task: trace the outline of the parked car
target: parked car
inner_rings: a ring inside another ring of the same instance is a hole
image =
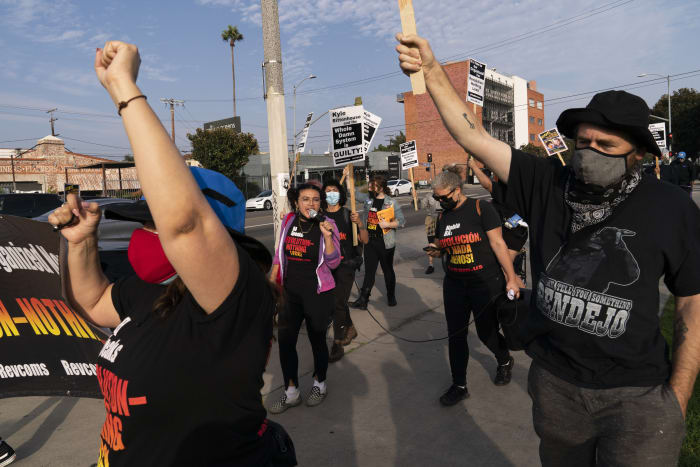
[[[273,194],[271,190],[267,190],[262,192],[255,197],[251,198],[246,201],[246,210],[253,210],[257,209],[272,210],[272,198]]]
[[[32,218],[50,210],[52,211],[61,205],[63,201],[58,195],[47,193],[15,193],[11,194],[0,194],[0,214],[12,215],[21,217]]]
[[[128,246],[133,230],[142,226],[142,224],[137,222],[129,222],[120,220],[108,219],[104,218],[104,208],[110,204],[116,203],[133,202],[132,200],[113,198],[98,198],[89,200],[89,202],[97,202],[103,211],[102,218],[98,228],[99,250],[127,250]],[[48,222],[48,216],[53,212],[54,208],[37,217],[33,220]]]
[[[392,195],[392,196],[396,197],[402,194],[411,194],[413,190],[413,186],[409,180],[401,179],[395,179],[387,181],[387,185]]]

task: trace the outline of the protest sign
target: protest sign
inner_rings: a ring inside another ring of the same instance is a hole
[[[485,74],[486,64],[477,61],[473,59],[470,59],[467,92],[467,101],[483,107],[484,100]]]
[[[0,216],[0,397],[64,395],[87,397],[101,397],[97,383],[95,362],[102,347],[101,332],[87,323],[80,314],[74,311],[63,297],[59,260],[60,234],[54,232],[49,224],[11,216]]]
[[[382,118],[369,112],[365,110],[364,113],[364,128],[363,132],[364,150],[365,154],[369,152],[371,143],[376,133],[376,131],[382,120]]]
[[[660,149],[666,149],[665,123],[653,123],[648,126],[649,130],[652,134],[657,144]]]
[[[566,151],[567,147],[562,136],[559,133],[558,129],[554,128],[543,132],[538,135],[538,136],[549,156],[555,155],[555,154]]]
[[[416,140],[411,140],[404,143],[400,144],[400,150],[401,164],[402,170],[407,170],[407,169],[415,167],[419,165],[418,160],[416,144]]]
[[[362,106],[349,106],[329,111],[332,137],[332,144],[331,153],[333,160],[334,166],[339,166],[360,161],[364,161],[365,155],[363,138],[364,116],[364,110]]]
[[[297,153],[304,153],[305,149],[312,118],[313,116],[313,111],[307,115],[307,117],[301,135],[300,141],[297,146]]]

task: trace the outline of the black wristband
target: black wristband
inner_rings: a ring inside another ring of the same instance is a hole
[[[132,101],[136,99],[141,98],[147,99],[148,98],[144,95],[139,95],[129,99],[126,101],[122,101],[118,103],[118,115],[121,116],[121,111],[128,106],[128,104]]]

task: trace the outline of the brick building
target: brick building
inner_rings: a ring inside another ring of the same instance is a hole
[[[48,192],[59,193],[63,192],[65,183],[78,185],[82,193],[96,195],[115,195],[138,190],[139,186],[135,170],[129,163],[116,163],[112,160],[76,153],[66,150],[63,140],[53,136],[43,137],[31,150],[0,150],[0,190],[11,191],[14,183],[18,192]]]
[[[519,147],[528,143],[540,144],[536,135],[544,130],[543,95],[536,91],[536,83],[516,76],[497,73],[495,69],[487,69],[485,75],[484,107],[468,104],[476,114],[477,118],[491,135],[512,146]],[[431,152],[433,159],[432,167],[439,169],[445,165],[454,163],[466,165],[467,154],[453,139],[444,126],[437,110],[428,93],[415,97],[411,91],[398,95],[397,101],[404,103],[406,134],[406,140],[416,140],[419,163],[423,164],[427,163],[427,154]],[[444,64],[445,72],[456,90],[460,98],[466,100],[469,60]],[[431,180],[431,174],[425,166],[414,169],[415,180]]]

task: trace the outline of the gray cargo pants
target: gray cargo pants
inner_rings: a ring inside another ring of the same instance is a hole
[[[676,396],[668,385],[649,387],[626,387],[607,389],[589,389],[576,386],[556,377],[533,361],[529,370],[528,391],[533,401],[533,422],[535,430],[540,439],[540,459],[544,467],[557,466],[575,467],[582,466],[629,466],[640,467],[673,466],[677,465],[680,449],[685,433],[685,422]]]

